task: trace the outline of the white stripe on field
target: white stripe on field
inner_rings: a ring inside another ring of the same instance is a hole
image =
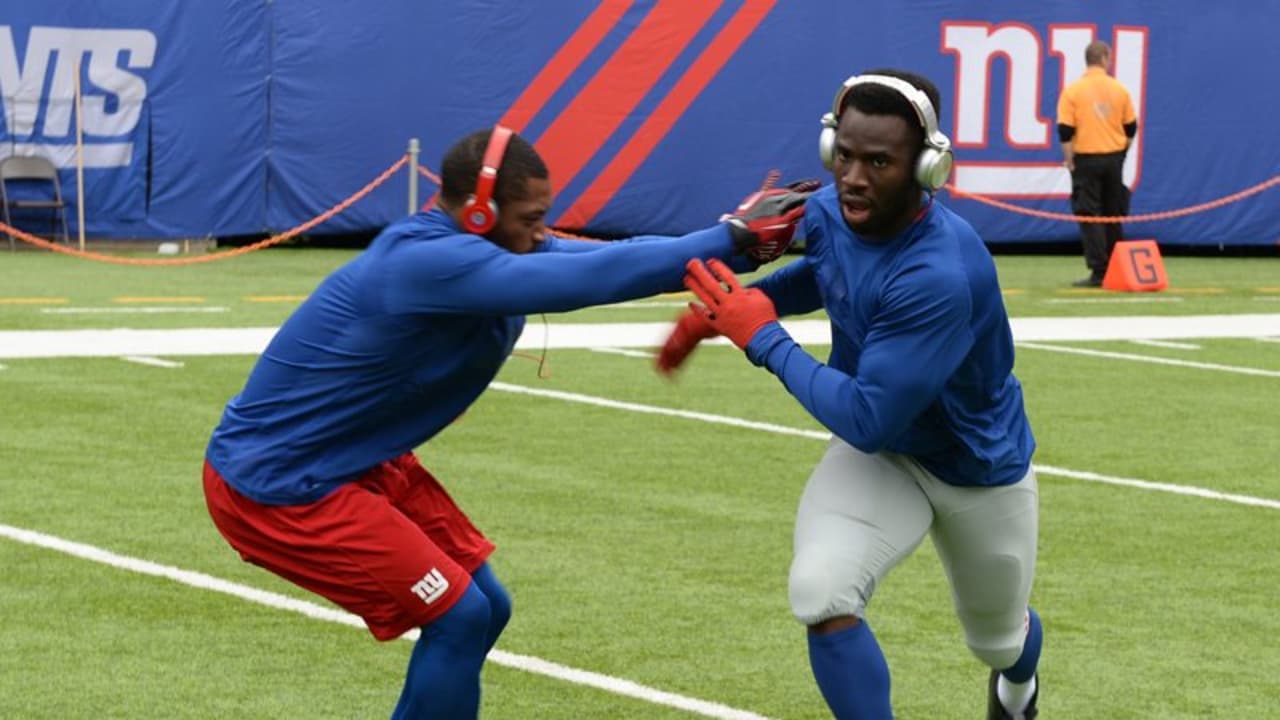
[[[560,391],[538,389],[506,383],[494,382],[490,387],[497,390],[643,413],[683,418],[730,426],[822,440],[830,439],[831,433],[789,427],[726,416],[610,400],[598,397]],[[1147,481],[1058,468],[1053,466],[1033,465],[1037,473],[1149,490],[1159,491],[1280,510],[1280,501],[1220,492],[1197,487]]]
[[[1020,342],[1016,345],[1021,348],[1028,348],[1073,354],[1137,361],[1150,363],[1219,371],[1248,375],[1268,377],[1280,377],[1280,371],[1199,362],[1097,350],[1049,345],[1037,343]]]
[[[676,417],[755,430],[761,430],[778,434],[826,440],[830,438],[830,433],[795,428],[706,413],[638,404],[567,392],[532,388],[503,382],[492,382],[489,387],[496,390],[520,394],[524,394],[641,413]]]
[[[166,360],[159,358],[147,356],[121,356],[122,360],[139,364],[165,368],[183,368],[185,363]]]
[[[1201,345],[1190,343],[1184,343],[1160,340],[1139,339],[1129,341],[1135,344],[1144,345],[1154,347],[1184,350],[1198,350],[1203,349]]]
[[[1257,337],[1256,340],[1264,342],[1273,342],[1280,343],[1280,337]]]
[[[118,554],[92,546],[25,529],[0,524],[0,536],[136,573],[167,579],[195,588],[217,592],[270,607],[300,614],[309,618],[365,629],[365,625],[360,618],[344,611],[239,584],[201,573]],[[665,692],[623,679],[561,665],[535,657],[495,650],[488,655],[489,662],[578,684],[720,720],[770,720],[764,716],[716,703]],[[414,630],[402,635],[402,639],[417,640],[420,631]]]
[[[1220,492],[1197,487],[1127,478],[1107,476],[1094,473],[1040,465],[1036,465],[1035,470],[1039,473],[1119,486],[1159,491],[1182,495],[1230,502],[1239,504],[1280,510],[1280,501],[1243,495]]]
[[[599,353],[620,355],[629,357],[650,359],[656,357],[655,353],[651,352],[632,350],[621,348],[599,347],[593,347],[588,350]]]

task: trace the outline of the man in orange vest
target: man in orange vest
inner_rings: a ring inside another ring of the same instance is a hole
[[[1087,68],[1084,76],[1068,85],[1061,94],[1058,104],[1058,128],[1065,164],[1072,176],[1072,211],[1079,216],[1120,216],[1128,213],[1128,190],[1122,182],[1122,170],[1126,152],[1137,130],[1137,121],[1130,94],[1120,82],[1108,74],[1111,63],[1111,48],[1103,41],[1093,41],[1085,49]],[[1091,275],[1072,284],[1079,287],[1101,287],[1113,246],[1122,236],[1120,222],[1106,223],[1080,223],[1084,257]]]

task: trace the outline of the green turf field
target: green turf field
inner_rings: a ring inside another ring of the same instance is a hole
[[[574,349],[550,351],[550,378],[538,379],[534,362],[513,358],[492,388],[459,422],[418,452],[500,548],[491,561],[513,595],[516,613],[485,673],[484,718],[829,718],[809,673],[803,633],[787,609],[786,582],[794,502],[823,445],[818,427],[776,382],[729,347],[705,347],[674,384],[655,376],[646,357]],[[241,387],[252,356],[165,356],[168,367],[108,358],[0,359],[0,570],[0,718],[384,718],[394,705],[411,642],[377,643],[319,599],[237,559],[208,520],[199,483],[203,445],[227,398]],[[1024,346],[1017,366],[1040,447],[1041,554],[1033,600],[1046,624],[1041,717],[1184,720],[1280,717],[1280,402],[1280,342],[1238,337],[1148,346],[1119,340],[1043,344],[1110,353],[1086,356]],[[0,329],[251,327],[277,324],[348,251],[277,250],[183,269],[110,266],[40,253],[0,254]],[[983,717],[986,671],[965,650],[936,555],[927,543],[878,590],[869,615],[891,664],[896,712],[903,719]],[[1169,292],[1129,296],[1067,287],[1084,269],[1075,257],[999,257],[1002,285],[1014,316],[1280,314],[1280,259],[1169,259]],[[679,295],[556,317],[551,322],[665,321],[678,313]],[[540,660],[591,673],[587,684],[561,669],[530,670]],[[773,429],[730,424],[737,420],[771,423]]]

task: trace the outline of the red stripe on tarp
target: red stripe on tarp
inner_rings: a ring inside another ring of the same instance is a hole
[[[499,123],[519,132],[525,128],[530,121],[544,106],[551,97],[613,28],[633,3],[633,0],[604,0],[561,47],[510,107]]]
[[[559,224],[571,227],[583,227],[607,204],[666,135],[709,82],[722,68],[773,7],[777,0],[747,0],[698,58],[634,135],[596,179],[558,219]]]
[[[595,76],[586,85],[539,139],[536,146],[549,167],[553,182],[560,187],[566,187],[655,84],[719,7],[720,2],[677,0],[659,0],[657,4]]]

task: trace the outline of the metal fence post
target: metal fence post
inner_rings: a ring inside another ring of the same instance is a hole
[[[420,151],[419,138],[410,138],[408,147],[409,169],[408,196],[408,213],[411,215],[417,212],[418,208],[418,158]]]

